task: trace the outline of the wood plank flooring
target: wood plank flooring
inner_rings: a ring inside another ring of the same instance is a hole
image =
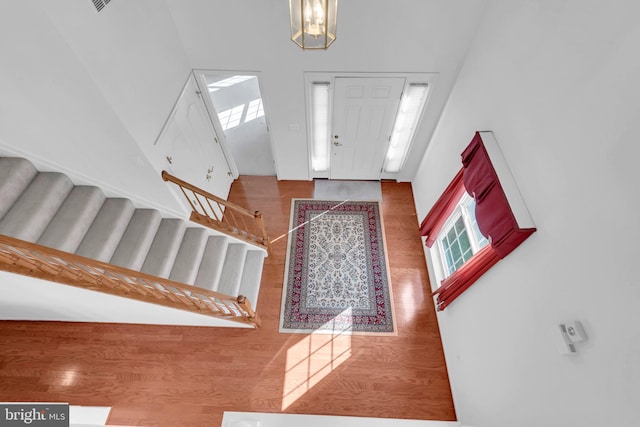
[[[353,336],[337,338],[277,333],[291,198],[312,198],[313,181],[279,181],[270,177],[241,177],[232,186],[229,200],[249,209],[262,211],[269,234],[274,241],[272,255],[266,260],[258,306],[264,327],[258,331],[196,327],[45,322],[0,322],[0,401],[63,401],[78,405],[112,406],[110,425],[179,426],[220,426],[223,411],[276,412],[418,419],[455,420],[455,413],[420,240],[410,184],[383,182],[383,216],[398,330],[398,337]]]

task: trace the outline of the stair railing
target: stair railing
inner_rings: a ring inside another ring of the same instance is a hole
[[[260,328],[260,318],[253,310],[248,300],[243,296],[234,297],[205,289],[177,282],[95,260],[6,236],[0,234],[0,269],[82,288],[192,312],[208,316],[250,325],[256,328]]]
[[[162,170],[162,180],[171,182],[179,187],[192,209],[190,220],[265,249],[270,254],[271,250],[270,241],[267,233],[262,215],[258,210],[253,213],[242,207],[227,201],[176,177]]]

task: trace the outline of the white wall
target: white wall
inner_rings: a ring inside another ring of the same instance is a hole
[[[101,406],[102,407],[94,406],[87,406],[69,405],[69,421],[70,427],[105,427],[110,413],[111,407]]]
[[[235,327],[246,328],[250,327],[239,323],[196,314],[191,312],[161,306],[153,304],[38,279],[2,271],[0,271],[0,320],[30,320],[53,321],[121,323],[169,325]]]
[[[180,208],[159,175],[145,157],[145,151],[152,146],[182,87],[190,69],[169,13],[164,3],[151,0],[131,2],[113,2],[98,14],[90,1],[64,0],[56,1],[38,0],[29,2],[9,1],[0,3],[0,155],[25,155],[41,168],[66,172],[77,183],[99,184],[107,193],[124,195],[144,204],[171,210]]]
[[[465,427],[457,422],[391,419],[356,417],[307,415],[295,414],[254,413],[236,412],[225,412],[223,418],[222,427],[297,427],[301,426],[310,427],[324,427],[328,426],[337,427]]]
[[[98,183],[110,193],[127,192],[127,196],[149,204],[181,209],[146,158],[191,69],[232,70],[253,70],[261,73],[262,90],[280,179],[309,179],[303,72],[437,73],[424,124],[418,131],[418,141],[408,160],[407,172],[399,179],[410,180],[445,103],[486,1],[444,2],[437,0],[409,0],[398,3],[377,1],[372,8],[370,0],[352,0],[340,5],[338,40],[325,52],[304,52],[291,41],[287,1],[147,0],[111,2],[101,13],[96,12],[89,0],[34,0],[29,2],[9,1],[0,3],[0,146],[0,154],[24,154],[43,166],[67,172],[76,182]]]
[[[421,137],[409,162],[407,180],[413,177],[423,150],[449,93],[467,47],[474,33],[485,0],[473,0],[461,2],[445,2],[438,0],[417,0],[394,2],[375,0],[352,0],[341,2],[339,7],[337,41],[326,51],[303,51],[290,40],[288,1],[275,0],[261,1],[212,1],[166,0],[173,15],[188,57],[193,67],[199,69],[259,70],[261,74],[261,89],[269,121],[279,179],[309,179],[303,72],[341,72],[345,73],[434,72],[440,74],[431,94],[427,117],[419,133]],[[291,130],[289,124],[298,125],[300,130]]]
[[[491,0],[480,28],[413,184],[420,220],[461,165],[459,155],[477,130],[493,130],[539,230],[504,260],[496,265],[438,317],[459,421],[479,427],[637,426],[640,415],[640,293],[636,269],[640,232],[637,163],[640,147],[637,141],[637,121],[640,116],[640,27],[637,23],[640,5],[633,1],[524,1]],[[554,342],[554,327],[560,320],[582,320],[589,339],[579,350],[579,355],[572,358],[560,355]]]

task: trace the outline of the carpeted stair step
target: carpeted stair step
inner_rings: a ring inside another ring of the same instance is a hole
[[[228,246],[227,252],[222,269],[221,277],[215,290],[222,293],[233,296],[237,296],[239,292],[247,251],[247,245],[242,243],[230,243]]]
[[[22,158],[10,157],[12,158],[0,158],[0,219],[2,219],[36,175],[38,172],[31,162]]]
[[[75,253],[79,255],[104,262],[109,262],[115,251],[131,219],[135,210],[133,203],[130,200],[121,198],[108,198],[105,201],[82,241]]]
[[[29,160],[18,158],[0,158],[0,233],[53,248],[157,276],[234,296],[241,294],[247,296],[254,307],[257,301],[265,253],[248,245],[220,235],[210,235],[211,231],[201,227],[190,227],[181,219],[161,218],[159,211],[148,209],[136,209],[131,201],[123,198],[106,198],[99,188],[91,186],[75,186],[65,174],[50,172],[38,172]]]
[[[191,227],[186,230],[168,279],[178,282],[192,285],[195,281],[203,256],[207,242],[208,236],[207,230],[203,228]]]
[[[53,172],[40,172],[35,177],[0,222],[0,233],[5,235],[35,243],[40,237],[74,186],[66,175]]]
[[[161,222],[161,217],[158,211],[150,209],[136,209],[110,261],[111,264],[117,265],[126,268],[139,271],[143,264],[155,237],[155,234]]]
[[[91,186],[76,186],[71,191],[58,211],[43,233],[37,243],[49,247],[72,253],[77,249],[101,208],[105,200],[105,196],[99,188]]]
[[[186,224],[184,220],[166,218],[161,221],[141,270],[142,272],[164,278],[168,278],[180,247],[186,228]]]
[[[254,309],[256,308],[262,273],[266,252],[261,250],[248,250],[247,252],[242,274],[238,295],[243,295],[248,298]]]
[[[228,238],[221,236],[209,236],[199,269],[194,284],[199,287],[211,290],[215,290],[220,279],[222,272],[223,263],[227,254],[228,242]]]

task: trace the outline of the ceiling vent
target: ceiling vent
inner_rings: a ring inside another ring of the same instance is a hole
[[[92,2],[96,8],[98,12],[102,11],[110,2],[112,0],[92,0]]]

